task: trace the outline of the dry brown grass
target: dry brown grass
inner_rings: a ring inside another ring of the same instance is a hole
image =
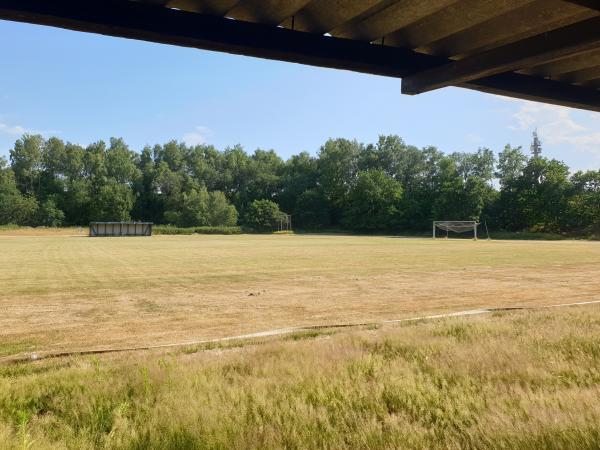
[[[589,306],[412,322],[372,329],[303,332],[281,338],[184,347],[180,349],[54,359],[0,366],[0,449],[50,448],[163,449],[229,448],[249,449],[312,448],[359,448],[596,449],[600,447],[600,306]],[[275,236],[161,236],[150,238],[111,238],[0,236],[0,357],[36,351],[188,341],[294,325],[380,320],[479,307],[552,304],[600,299],[600,242],[455,241],[377,237],[279,235]]]
[[[97,357],[79,357],[0,367],[0,448],[155,449],[300,449],[309,448],[344,449],[414,448],[425,449],[598,449],[600,445],[600,309],[597,305],[530,312],[499,313],[492,316],[447,319],[333,334],[309,333],[243,347],[220,346]]]
[[[477,307],[550,304],[600,299],[600,243],[567,241],[551,242],[442,240],[344,236],[243,235],[239,236],[156,236],[151,238],[17,237],[0,236],[0,356],[36,351],[166,343],[224,336],[298,325],[380,320]]]
[[[28,227],[6,226],[0,226],[0,237],[40,237],[63,236],[84,236],[88,234],[88,229],[83,227],[63,227],[59,228],[51,227]]]

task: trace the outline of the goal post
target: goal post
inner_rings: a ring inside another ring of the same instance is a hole
[[[449,230],[455,233],[462,233],[473,232],[473,238],[476,239],[478,238],[477,231],[477,227],[481,224],[476,221],[433,221],[432,234],[433,239],[436,239],[436,232],[438,229],[441,230],[446,231],[446,237],[448,237]]]
[[[292,215],[287,214],[283,213],[280,217],[278,226],[278,230],[279,232],[286,231],[292,231]]]

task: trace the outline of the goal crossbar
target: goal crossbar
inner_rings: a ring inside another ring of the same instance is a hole
[[[474,221],[433,221],[433,238],[436,239],[436,230],[439,229],[446,231],[446,237],[448,236],[447,232],[451,231],[457,233],[463,233],[472,231],[474,239],[477,239],[477,228],[480,222]]]

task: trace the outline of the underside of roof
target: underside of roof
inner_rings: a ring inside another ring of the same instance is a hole
[[[5,19],[143,40],[402,78],[402,93],[413,95],[449,86],[457,86],[486,92],[591,110],[600,112],[600,0],[137,0],[0,0],[0,19]]]

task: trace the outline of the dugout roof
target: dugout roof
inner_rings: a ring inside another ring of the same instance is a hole
[[[591,110],[600,112],[600,0],[137,0],[0,0],[0,18],[150,41],[402,78],[402,93],[416,94],[449,86],[457,86],[480,91]]]

